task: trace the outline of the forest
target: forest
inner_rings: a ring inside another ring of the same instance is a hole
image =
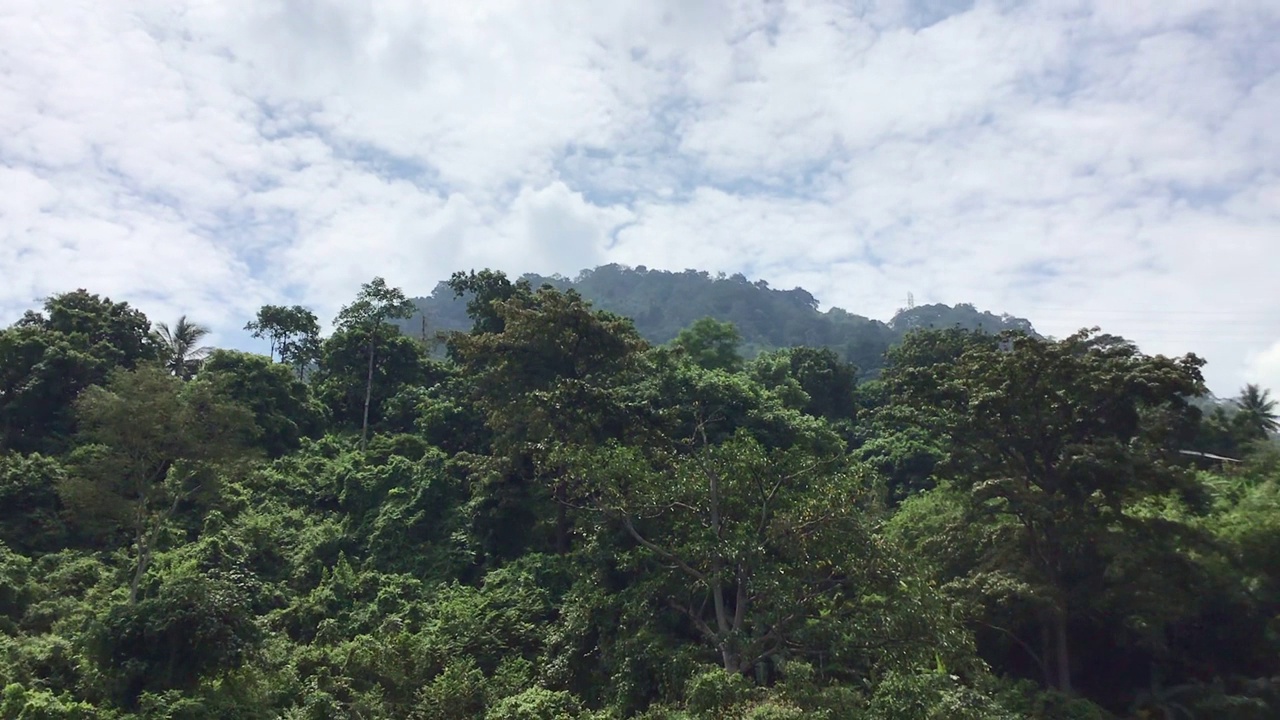
[[[613,264],[583,271],[573,278],[527,274],[519,279],[536,288],[547,284],[561,291],[574,290],[595,307],[631,318],[638,333],[652,344],[667,344],[682,330],[706,316],[733,324],[741,339],[740,352],[750,358],[765,350],[793,347],[828,348],[857,368],[860,379],[873,378],[883,366],[886,351],[912,329],[964,329],[998,333],[1006,329],[1036,334],[1027,319],[978,311],[972,304],[928,304],[901,308],[887,323],[833,308],[819,313],[817,298],[802,288],[787,290],[771,288],[766,280],[749,281],[743,274],[715,274],[690,269],[679,273]],[[440,282],[429,297],[411,298],[415,311],[409,318],[392,321],[406,334],[430,340],[440,331],[469,331],[473,323],[467,312],[468,293],[456,293],[448,282]]]
[[[245,323],[269,355],[206,347],[199,318],[155,322],[127,303],[81,290],[51,296],[0,334],[0,717],[19,719],[690,719],[1013,720],[1189,719],[1264,720],[1280,716],[1280,451],[1276,401],[1256,384],[1221,403],[1207,396],[1198,356],[1156,357],[1094,327],[1061,339],[1038,336],[1026,320],[943,306],[909,308],[888,324],[827,310],[803,290],[778,291],[741,279],[605,267],[569,281],[462,271],[420,301],[375,277],[339,312],[327,337],[310,308],[267,305]]]

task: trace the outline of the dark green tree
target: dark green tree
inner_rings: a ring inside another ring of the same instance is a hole
[[[1233,422],[1233,415],[1220,405],[1216,405],[1201,415],[1193,450],[1238,459],[1249,441],[1256,438],[1251,437],[1243,423]]]
[[[396,328],[385,324],[369,332],[340,328],[323,342],[319,361],[312,385],[316,397],[328,410],[334,427],[378,429],[385,421],[398,395],[433,384],[438,368],[427,358],[424,348],[411,338],[400,334]],[[368,374],[371,343],[374,357],[372,378]]]
[[[63,451],[75,429],[73,401],[84,388],[103,382],[111,370],[118,367],[128,369],[160,358],[159,348],[150,331],[150,323],[143,314],[127,305],[80,290],[50,297],[45,302],[43,312],[28,312],[13,326],[0,332],[0,449],[25,451]]]
[[[611,377],[623,373],[645,345],[629,321],[611,313],[594,310],[588,302],[572,291],[565,293],[545,287],[534,293],[514,295],[506,300],[492,302],[484,312],[494,312],[492,326],[502,329],[453,338],[451,351],[464,373],[472,378],[481,406],[490,413],[490,426],[506,435],[513,444],[540,439],[556,429],[568,433],[572,424],[579,432],[598,424],[583,419],[599,407],[586,397],[609,383]]]
[[[117,366],[130,369],[140,362],[158,359],[160,348],[150,332],[150,323],[144,314],[123,302],[117,303],[81,289],[76,291],[52,296],[45,301],[43,313],[27,312],[15,327],[36,329],[64,336],[76,347],[105,363],[109,369]]]
[[[383,278],[378,277],[363,285],[355,301],[351,304],[343,307],[335,320],[337,328],[364,338],[367,354],[367,366],[365,396],[361,428],[361,447],[367,443],[369,422],[369,409],[373,392],[375,353],[378,339],[388,326],[388,321],[394,319],[405,319],[413,315],[415,308],[400,289],[388,287]]]
[[[14,549],[27,554],[54,551],[65,545],[66,531],[62,518],[63,509],[55,488],[66,478],[66,470],[59,459],[38,454],[24,455],[16,453],[0,454],[0,541]]]
[[[635,581],[627,593],[631,602],[650,603],[651,612],[674,613],[730,674],[752,673],[783,658],[806,658],[822,654],[845,661],[851,676],[883,662],[916,662],[957,651],[954,629],[940,619],[946,609],[923,593],[908,598],[900,590],[914,582],[890,548],[876,539],[874,506],[863,474],[837,454],[818,453],[807,443],[771,452],[743,431],[716,445],[703,434],[663,449],[610,444],[593,449],[565,447],[566,461],[577,497],[620,526],[632,543],[620,550],[625,565],[636,569]],[[803,434],[830,432],[793,415]]]
[[[781,388],[791,381],[803,392],[803,398],[796,397],[804,413],[832,421],[854,420],[857,416],[854,395],[858,372],[856,367],[840,359],[834,351],[826,348],[797,347],[760,354],[750,365],[750,372],[756,379],[771,388]]]
[[[479,475],[491,478],[478,521],[492,529],[486,535],[512,538],[499,544],[505,547],[522,546],[526,540],[516,540],[519,531],[533,532],[533,526],[541,525],[535,511],[544,508],[546,520],[553,517],[554,546],[562,552],[568,550],[571,518],[563,502],[564,487],[557,469],[544,465],[549,443],[571,439],[588,444],[626,434],[633,424],[633,415],[620,410],[612,390],[632,371],[643,344],[630,321],[610,313],[597,311],[576,293],[544,287],[533,293],[520,292],[484,306],[483,313],[494,313],[485,326],[501,329],[453,337],[450,351],[470,385],[472,401],[492,432],[490,456]]]
[[[486,269],[479,272],[473,270],[469,273],[454,272],[447,284],[457,298],[466,298],[467,315],[473,320],[473,333],[492,333],[501,332],[503,328],[502,316],[494,304],[509,300],[518,295],[529,295],[533,290],[528,280],[519,280],[513,284],[501,271]]]
[[[248,458],[247,448],[256,432],[250,412],[217,396],[210,385],[202,383],[183,383],[158,368],[145,367],[132,371],[114,371],[105,386],[89,388],[76,402],[83,444],[71,458],[76,471],[60,483],[57,492],[79,525],[109,534],[127,532],[134,556],[134,569],[129,586],[129,603],[137,601],[140,584],[149,567],[155,547],[167,522],[198,495],[215,493],[221,469]]]
[[[1202,394],[1201,360],[1193,356],[1176,359],[1143,356],[1130,343],[1096,343],[1095,331],[1083,331],[1058,342],[1011,336],[1002,348],[996,341],[963,342],[962,336],[927,334],[917,343],[921,348],[965,347],[951,362],[893,366],[886,376],[895,402],[916,411],[915,420],[948,442],[945,475],[970,498],[976,512],[1009,519],[1017,530],[1018,554],[1009,558],[1008,573],[1027,585],[1045,604],[1043,627],[1051,651],[1044,654],[1052,685],[1069,694],[1073,688],[1069,624],[1080,580],[1081,549],[1133,527],[1122,518],[1125,508],[1152,496],[1183,488],[1188,478],[1175,465],[1166,425],[1148,422],[1166,412],[1186,413],[1186,398]]]
[[[91,655],[100,668],[117,702],[126,707],[135,707],[142,692],[194,691],[201,680],[235,670],[245,662],[262,639],[263,631],[255,622],[243,579],[223,573],[208,574],[184,569],[169,573],[158,585],[155,594],[136,603],[113,605],[100,617],[91,642]]]
[[[278,457],[299,447],[301,438],[314,438],[323,433],[325,422],[323,408],[312,398],[310,388],[292,374],[289,369],[260,355],[227,350],[214,350],[203,363],[196,381],[210,385],[214,393],[251,411],[260,433],[256,443],[271,457]]]
[[[319,359],[320,343],[318,318],[308,308],[298,305],[290,306],[264,305],[258,312],[254,320],[246,324],[245,329],[251,331],[253,337],[269,339],[270,345],[270,355],[293,367],[300,379],[304,379],[307,366]]]

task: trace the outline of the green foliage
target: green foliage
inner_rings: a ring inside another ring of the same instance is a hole
[[[17,621],[21,619],[31,599],[32,589],[29,583],[30,563],[29,559],[12,551],[4,544],[0,544],[0,631],[11,631],[16,628]]]
[[[65,542],[67,531],[61,517],[62,506],[56,489],[67,477],[63,463],[53,456],[11,454],[0,454],[0,541],[24,553],[32,553],[53,550]]]
[[[312,379],[317,398],[326,406],[336,428],[359,429],[364,421],[365,401],[368,400],[368,424],[377,429],[386,419],[389,403],[405,388],[429,384],[433,369],[421,346],[409,338],[396,334],[393,328],[383,326],[373,331],[339,330],[324,341],[318,368]],[[373,359],[372,365],[368,361],[371,351]]]
[[[486,269],[477,273],[474,269],[471,273],[455,272],[444,286],[451,290],[454,298],[466,300],[466,314],[473,321],[472,334],[500,333],[504,331],[505,319],[496,305],[519,296],[528,296],[533,286],[525,279],[512,284],[503,272]]]
[[[1238,423],[1256,438],[1263,439],[1280,430],[1280,422],[1276,413],[1277,401],[1270,399],[1270,390],[1265,390],[1254,384],[1247,384],[1234,402],[1239,408],[1236,418]]]
[[[1176,360],[1139,355],[1135,347],[1084,331],[1057,343],[1024,337],[1007,339],[1006,349],[993,348],[994,341],[957,334],[925,334],[899,351],[886,378],[897,401],[915,411],[922,426],[949,439],[947,474],[970,499],[974,511],[1017,521],[1009,536],[1021,551],[1012,557],[1001,548],[989,559],[1032,588],[1033,600],[1039,603],[1054,652],[1037,659],[1059,689],[1071,692],[1070,624],[1072,608],[1089,602],[1100,590],[1076,580],[1098,571],[1089,568],[1094,552],[1124,549],[1156,538],[1125,518],[1123,509],[1146,497],[1175,490],[1189,492],[1186,475],[1165,460],[1171,437],[1166,415],[1189,412],[1184,398],[1201,393],[1200,360],[1192,356]]]
[[[18,684],[10,684],[4,688],[0,697],[0,716],[14,720],[103,720],[114,717],[113,713],[102,712],[89,703],[60,697],[46,690],[37,689],[30,690]]]
[[[633,373],[643,344],[628,320],[595,310],[578,295],[542,288],[535,293],[521,292],[488,305],[502,330],[453,336],[449,349],[464,376],[470,380],[470,400],[483,417],[489,433],[488,458],[473,461],[470,468],[480,482],[469,509],[487,554],[501,559],[523,552],[566,551],[571,541],[573,518],[565,504],[567,488],[559,470],[547,458],[557,439],[572,438],[590,443],[632,432],[636,417],[620,401],[615,388]]]
[[[728,671],[722,668],[712,668],[690,679],[685,695],[687,709],[697,717],[718,720],[738,717],[746,705],[760,695],[754,684],[741,673]]]
[[[363,285],[355,300],[350,304],[343,307],[335,320],[335,325],[340,328],[369,333],[380,328],[390,320],[408,318],[413,309],[401,290],[388,286],[383,278],[377,277]]]
[[[354,302],[342,308],[335,321],[335,325],[345,336],[363,342],[367,356],[363,409],[361,423],[361,438],[362,446],[367,440],[370,422],[370,407],[372,400],[376,365],[380,356],[378,344],[395,341],[394,329],[386,323],[394,319],[405,319],[412,315],[413,307],[400,289],[388,287],[382,277],[375,277],[372,281],[363,285]],[[342,354],[340,350],[327,343],[323,356],[331,375],[336,375],[340,367],[351,368],[349,360],[333,357]],[[397,372],[385,372],[392,365],[383,361],[383,371],[393,382],[403,377]],[[346,394],[349,400],[350,392],[349,388]]]
[[[768,353],[763,353],[751,363],[750,374],[775,392],[784,387],[788,388],[787,392],[799,391],[792,404],[808,414],[834,422],[845,420],[854,421],[857,416],[854,395],[858,371],[856,367],[841,360],[833,350],[799,347]]]
[[[291,366],[302,380],[308,366],[319,358],[320,346],[318,317],[307,308],[297,305],[291,307],[266,305],[259,310],[255,319],[246,324],[244,329],[251,331],[254,338],[267,338],[270,343],[270,357],[274,358],[278,354],[281,362]]]
[[[448,664],[443,671],[422,688],[417,695],[415,711],[417,717],[444,720],[467,720],[483,716],[486,705],[486,678],[472,657],[464,657]]]
[[[959,678],[942,673],[889,673],[878,685],[868,704],[865,716],[869,720],[1015,720],[1016,716],[980,693],[959,683]]]
[[[253,651],[260,639],[260,631],[250,611],[246,589],[236,578],[183,573],[164,578],[154,594],[136,603],[122,603],[111,606],[99,619],[92,641],[92,653],[99,670],[118,702],[125,707],[132,707],[142,692],[161,692],[169,690],[193,690],[201,680],[239,667]]]
[[[1002,682],[985,674],[978,674],[968,682],[959,676],[942,671],[935,672],[889,673],[877,686],[875,692],[869,700],[864,717],[868,720],[1024,720],[1109,720],[1114,716],[1092,702],[1051,691],[1041,692],[1031,684]]]
[[[451,353],[475,388],[476,398],[487,412],[490,426],[504,430],[512,442],[520,442],[526,434],[564,430],[568,418],[579,419],[596,409],[592,391],[626,368],[643,344],[628,321],[612,314],[596,311],[576,293],[562,293],[545,288],[531,294],[523,293],[502,301],[492,301],[488,307],[501,324],[502,330],[452,338]]]
[[[63,452],[75,430],[73,402],[80,392],[89,386],[103,382],[114,368],[132,369],[141,363],[160,359],[160,349],[151,334],[149,320],[126,303],[116,303],[81,290],[50,297],[45,303],[43,313],[29,312],[13,326],[0,332],[0,450]]]
[[[203,383],[186,384],[154,367],[113,372],[106,387],[91,387],[77,401],[83,444],[71,457],[75,472],[58,485],[58,493],[79,527],[108,537],[124,531],[131,539],[136,559],[134,577],[130,584],[130,602],[136,600],[138,587],[149,566],[153,550],[168,521],[187,505],[216,493],[221,471],[247,457],[246,447],[257,432],[249,412],[217,395],[213,388]]]
[[[902,311],[887,323],[858,316],[836,307],[819,313],[817,299],[801,288],[787,290],[771,289],[766,281],[752,282],[740,274],[715,276],[694,270],[675,272],[609,265],[581,272],[576,278],[526,276],[514,282],[492,270],[457,274],[437,287],[430,297],[415,300],[418,313],[425,313],[435,327],[445,331],[501,332],[500,320],[488,307],[493,300],[505,300],[547,284],[562,292],[573,289],[600,309],[633,319],[638,333],[652,345],[670,343],[679,333],[705,317],[733,325],[741,335],[743,356],[751,357],[760,351],[800,346],[830,349],[845,361],[861,369],[863,376],[874,376],[883,365],[886,351],[913,329],[947,329],[956,327],[995,334],[1007,329],[1031,333],[1031,324],[1023,319],[977,311],[972,305],[928,305]],[[400,325],[405,332],[417,330],[416,318]]]
[[[542,688],[532,687],[512,696],[505,698],[494,705],[483,717],[487,720],[558,720],[577,717],[581,711],[580,703],[567,692],[546,690]]]
[[[0,336],[0,717],[223,719],[435,718],[720,719],[1026,718],[1056,720],[1187,716],[1261,720],[1280,713],[1280,452],[1267,436],[1268,393],[1250,386],[1230,405],[1200,398],[1199,360],[1147,357],[1124,339],[1085,332],[1058,342],[1034,338],[1026,321],[980,313],[970,306],[908,308],[887,325],[828,310],[801,289],[779,292],[741,278],[611,267],[577,277],[511,281],[493,270],[456,275],[434,301],[432,326],[471,330],[448,337],[449,357],[437,360],[394,326],[408,310],[401,293],[375,278],[339,316],[337,330],[318,347],[315,317],[303,308],[265,306],[248,328],[271,342],[272,357],[215,350],[190,381],[193,341],[165,353],[140,313],[81,291],[57,297]],[[1238,463],[1176,452],[1187,448],[1231,453]]]
[[[735,372],[743,368],[743,360],[738,350],[742,338],[732,323],[722,323],[709,316],[698,320],[680,332],[672,342],[671,346],[684,354],[691,362],[707,370],[720,370]]]
[[[308,386],[292,376],[288,369],[271,363],[268,358],[241,352],[217,350],[204,359],[198,381],[210,384],[214,393],[246,408],[253,413],[254,422],[259,429],[257,443],[269,457],[277,457],[298,448],[303,437],[316,437],[323,432],[325,421],[324,410],[312,400]]]
[[[770,452],[741,431],[723,444],[709,445],[704,435],[699,446],[646,458],[641,451],[614,446],[564,457],[580,493],[621,526],[634,542],[635,550],[623,556],[639,575],[638,590],[681,619],[730,673],[745,673],[788,652],[844,654],[856,648],[877,647],[880,651],[861,655],[865,662],[896,662],[895,654],[906,646],[942,641],[940,635],[923,634],[885,613],[876,627],[858,620],[871,606],[884,613],[892,606],[918,614],[923,609],[892,600],[904,579],[891,554],[876,542],[867,517],[866,487],[856,470],[843,466],[839,457],[815,456],[798,448]]]
[[[104,364],[98,369],[105,372],[115,367],[130,369],[143,362],[159,359],[160,348],[150,333],[150,324],[145,315],[124,303],[115,303],[82,290],[53,296],[44,301],[44,313],[27,312],[15,327],[30,328],[59,335]]]
[[[212,351],[211,347],[199,345],[200,341],[209,334],[210,330],[200,324],[188,321],[184,314],[171,328],[163,322],[156,324],[155,337],[161,348],[163,366],[176,376],[185,379],[192,377],[198,370],[204,358]]]

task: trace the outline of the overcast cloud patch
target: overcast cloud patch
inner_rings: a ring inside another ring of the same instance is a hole
[[[829,305],[887,319],[911,291],[919,302],[964,302],[1031,318],[1043,332],[1061,336],[1087,324],[1132,337],[1150,352],[1201,352],[1213,390],[1227,395],[1247,380],[1280,389],[1280,312],[1264,299],[1274,281],[1280,221],[1280,56],[1280,7],[1268,0],[1139,2],[939,0],[867,1],[412,3],[355,4],[326,0],[196,2],[11,0],[0,11],[0,163],[0,319],[11,322],[43,295],[83,287],[135,302],[158,320],[186,313],[216,328],[219,342],[245,343],[238,329],[262,302],[310,304],[326,319],[374,274],[421,295],[454,270],[484,267],[569,275],[599,262],[744,273],[778,287],[803,286]]]

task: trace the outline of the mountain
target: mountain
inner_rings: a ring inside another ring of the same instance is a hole
[[[884,352],[913,328],[959,328],[997,332],[1008,329],[1034,333],[1033,325],[1026,319],[977,310],[972,304],[931,304],[900,310],[888,323],[834,308],[820,313],[817,299],[805,289],[776,290],[763,280],[751,281],[741,274],[713,276],[705,271],[672,272],[611,264],[580,272],[577,277],[524,275],[535,288],[545,283],[561,290],[574,289],[597,307],[632,318],[641,335],[655,344],[667,343],[692,322],[707,316],[735,324],[742,337],[747,357],[764,350],[796,346],[828,347],[861,369],[863,375],[875,375],[882,366]],[[466,298],[456,298],[446,283],[440,282],[429,297],[414,298],[418,314],[400,325],[405,333],[416,336],[446,331],[468,331],[472,324],[465,311]]]

